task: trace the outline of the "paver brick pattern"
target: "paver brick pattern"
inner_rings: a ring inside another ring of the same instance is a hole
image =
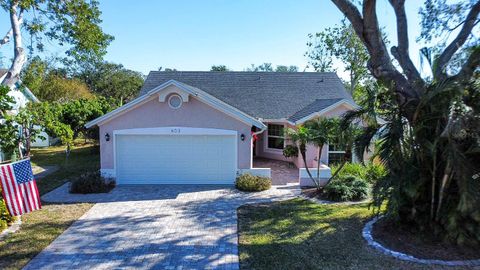
[[[242,193],[230,187],[220,186],[148,185],[136,186],[119,186],[107,194],[95,194],[81,195],[68,193],[68,186],[65,185],[41,197],[46,201],[63,203],[68,202],[98,202],[91,209],[30,262],[24,269],[199,269],[239,269],[236,208],[244,204],[288,199],[300,195],[296,185],[275,186],[270,190],[258,193]]]

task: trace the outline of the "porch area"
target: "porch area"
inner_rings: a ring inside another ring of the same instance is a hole
[[[276,160],[260,157],[254,157],[253,162],[253,168],[270,168],[271,170],[272,185],[285,185],[288,183],[298,183],[299,179],[299,170],[293,163],[285,162],[287,161]]]

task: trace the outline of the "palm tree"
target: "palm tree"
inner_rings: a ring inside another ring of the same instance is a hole
[[[336,135],[334,131],[339,122],[332,118],[329,119],[325,118],[317,118],[317,119],[309,121],[305,123],[305,127],[309,130],[311,135],[309,142],[313,144],[318,147],[317,172],[317,178],[319,182],[320,176],[320,172],[321,156],[323,149],[324,145],[328,144],[329,142],[333,141],[337,134]]]
[[[325,145],[332,141],[335,137],[339,137],[338,130],[339,132],[339,120],[332,118],[317,118],[317,119],[308,121],[303,126],[299,126],[296,130],[291,128],[287,129],[287,135],[298,147],[308,175],[315,185],[318,190],[322,188],[320,181],[320,172],[321,156],[324,145]],[[310,143],[318,147],[317,170],[316,178],[313,176],[306,161],[306,145]]]

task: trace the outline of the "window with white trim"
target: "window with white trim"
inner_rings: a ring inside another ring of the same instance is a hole
[[[274,124],[268,124],[267,135],[267,148],[272,149],[282,150],[284,149],[285,139],[284,129],[284,125]]]

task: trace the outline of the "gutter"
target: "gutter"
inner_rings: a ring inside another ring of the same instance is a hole
[[[255,132],[254,131],[251,135],[253,136],[251,137],[258,135],[262,133],[267,129],[267,125],[264,124],[261,118],[258,118],[260,119],[256,119],[263,124],[263,126],[259,131]]]

